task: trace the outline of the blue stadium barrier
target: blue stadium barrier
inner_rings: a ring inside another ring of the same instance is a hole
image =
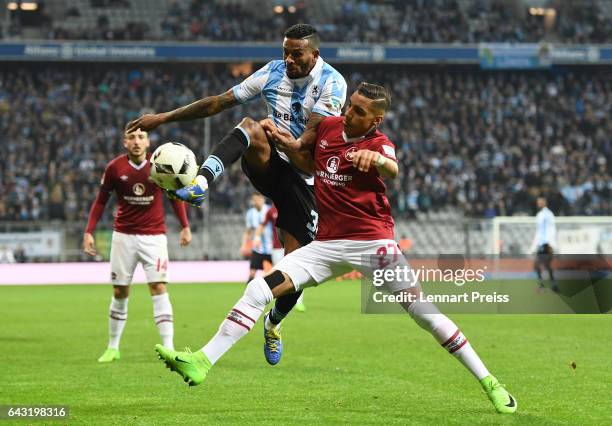
[[[592,65],[612,63],[612,45],[557,45],[542,43],[535,44],[432,45],[371,45],[329,44],[321,49],[322,55],[331,63],[448,63],[479,64],[484,68],[543,68],[556,64],[575,64]],[[117,61],[138,62],[147,61],[158,62],[165,61],[200,62],[236,62],[247,61],[266,62],[280,57],[281,51],[279,44],[231,43],[190,43],[82,42],[33,41],[20,43],[0,42],[0,61]]]

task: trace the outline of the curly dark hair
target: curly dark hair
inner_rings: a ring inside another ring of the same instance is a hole
[[[294,25],[290,27],[285,31],[284,36],[289,39],[301,39],[308,40],[309,46],[313,49],[318,49],[320,44],[320,40],[319,35],[317,31],[312,25],[299,23]]]

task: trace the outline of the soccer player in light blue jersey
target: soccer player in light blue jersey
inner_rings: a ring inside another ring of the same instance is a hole
[[[247,210],[246,217],[246,229],[243,238],[244,241],[250,240],[252,247],[250,258],[249,274],[247,284],[254,278],[258,270],[264,271],[266,261],[271,269],[272,264],[273,238],[272,224],[263,225],[270,206],[265,203],[265,198],[259,192],[255,192],[251,198],[252,207]]]
[[[543,291],[545,288],[542,273],[542,265],[547,270],[551,281],[551,287],[553,291],[558,293],[559,289],[555,279],[554,272],[552,267],[553,253],[556,246],[556,230],[555,217],[551,210],[547,207],[547,200],[543,197],[538,197],[536,201],[538,212],[536,215],[536,220],[537,226],[536,231],[532,245],[532,251],[535,252],[536,258],[534,264],[534,269],[538,277],[539,291]]]
[[[144,115],[128,124],[128,131],[135,129],[152,130],[164,123],[204,118],[217,114],[238,104],[263,98],[267,109],[267,118],[278,128],[310,144],[315,140],[317,124],[326,116],[339,116],[345,103],[347,86],[343,76],[321,58],[319,50],[319,36],[315,28],[306,24],[295,24],[284,33],[283,48],[283,59],[270,62],[250,76],[240,84],[219,95],[206,97],[193,103],[169,112]],[[194,183],[173,193],[178,198],[197,206],[201,205],[207,195],[209,185],[222,174],[228,166],[240,159],[245,173],[258,191],[273,201],[278,210],[277,226],[282,232],[281,240],[287,254],[311,242],[316,234],[318,215],[315,203],[312,177],[297,168],[285,153],[281,153],[267,137],[259,121],[246,117],[228,133],[214,148],[203,164]],[[280,323],[295,305],[302,292],[298,292],[277,299],[274,308],[266,315],[264,352],[268,362],[273,365],[279,362],[282,351],[280,336]],[[299,163],[299,157],[309,153],[293,153],[291,157]]]

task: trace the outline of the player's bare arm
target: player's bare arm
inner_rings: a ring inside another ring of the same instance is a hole
[[[249,242],[247,241],[251,241],[253,237],[253,230],[252,228],[248,228],[244,231],[242,239],[242,244],[240,245],[244,246]]]
[[[318,124],[326,117],[320,114],[312,113],[302,134],[298,139],[300,143],[300,150],[296,152],[285,152],[293,164],[301,170],[310,174],[315,174],[314,159],[314,149],[316,142]]]
[[[314,148],[316,141],[317,130],[319,123],[326,117],[315,113],[310,116],[303,134],[296,140],[290,133],[283,130],[279,130],[276,126],[263,126],[268,137],[274,142],[278,149],[286,153],[294,166],[307,173],[313,174],[315,170],[314,163]]]
[[[304,142],[301,138],[295,139],[288,131],[276,128],[271,131],[267,130],[266,131],[267,136],[273,141],[279,149],[287,154],[294,166],[303,171],[310,174],[314,174],[315,170],[314,157],[312,151],[304,149]]]
[[[310,153],[314,152],[314,146],[316,142],[317,130],[320,123],[325,117],[325,116],[316,113],[312,113],[301,136],[297,139],[300,141],[300,150],[310,152]]]
[[[264,228],[264,224],[260,224],[255,230],[254,232],[253,239],[253,247],[261,247],[261,237],[263,233]]]
[[[190,104],[168,112],[153,114],[146,114],[130,122],[127,127],[128,133],[138,129],[145,131],[153,130],[159,126],[166,123],[180,121],[186,121],[204,118],[217,114],[238,104],[238,103],[231,89],[222,94],[203,98]]]
[[[262,126],[266,132],[266,133],[281,151],[285,152],[291,159],[291,154],[303,151],[312,152],[316,139],[318,124],[326,117],[320,114],[312,113],[302,134],[298,139],[293,138],[287,131],[281,131],[273,124],[272,120],[267,119],[265,125],[262,121]],[[272,122],[272,126],[267,122]]]
[[[397,177],[399,169],[396,162],[388,159],[378,152],[369,150],[359,150],[353,154],[353,166],[362,172],[368,172],[373,167],[375,167],[383,177],[393,179]]]
[[[181,229],[179,237],[179,242],[181,246],[185,246],[189,245],[192,239],[192,235],[191,231],[189,227],[185,227]]]
[[[91,256],[95,256],[97,253],[95,247],[95,242],[94,238],[92,234],[88,232],[85,232],[83,236],[83,251],[87,254]]]

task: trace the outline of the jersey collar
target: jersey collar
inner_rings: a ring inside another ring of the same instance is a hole
[[[365,139],[367,135],[363,135],[358,137],[350,138],[349,138],[343,130],[342,132],[342,136],[345,142],[348,143],[356,143],[361,141]]]
[[[137,170],[141,170],[147,164],[148,160],[149,159],[145,159],[142,163],[138,164],[135,164],[135,163],[128,159],[128,164],[129,162],[130,166]]]
[[[370,136],[376,132],[376,127],[373,127],[364,135],[358,137],[350,138],[349,138],[343,130],[342,133],[343,140],[347,143],[356,143],[361,141]]]

